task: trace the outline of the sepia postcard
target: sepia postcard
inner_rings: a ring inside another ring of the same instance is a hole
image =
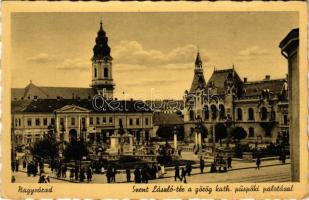
[[[3,73],[2,132],[2,197],[11,199],[68,198],[154,198],[158,199],[175,198],[253,198],[257,199],[274,198],[304,198],[308,195],[307,104],[307,2],[16,2],[4,1],[3,6],[3,48],[2,67]]]

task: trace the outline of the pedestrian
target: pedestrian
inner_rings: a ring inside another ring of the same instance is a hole
[[[23,168],[24,170],[27,166],[26,160],[24,158],[23,163]]]
[[[88,183],[92,181],[92,169],[90,165],[87,170],[87,179]]]
[[[201,174],[203,174],[204,166],[205,168],[205,163],[202,157],[200,159],[200,168]]]
[[[74,169],[72,167],[70,170],[70,181],[73,181],[74,177]]]
[[[151,176],[152,179],[156,179],[157,168],[155,164],[153,164],[151,169],[151,173],[152,177]]]
[[[191,163],[189,161],[186,166],[186,171],[189,177],[191,175],[192,167]]]
[[[115,182],[116,176],[116,172],[117,174],[116,169],[115,167],[112,167],[112,175],[111,173],[112,177],[111,175],[112,179],[112,182]]]
[[[282,153],[282,164],[285,164],[286,160],[286,156],[285,153]]]
[[[107,179],[107,183],[110,183],[111,181],[112,171],[111,166],[108,166],[106,174]]]
[[[187,183],[186,178],[186,173],[187,173],[185,169],[183,168],[182,167],[181,174],[181,181],[184,181],[182,182]]]
[[[11,183],[14,183],[16,180],[15,176],[12,175],[11,179]]]
[[[175,174],[174,178],[176,182],[177,178],[180,180],[181,180],[180,174],[180,170],[178,164],[176,164],[175,167]]]
[[[19,170],[19,160],[17,158],[16,163],[16,172],[20,171]]]
[[[11,164],[11,168],[13,172],[14,172],[16,168],[15,165],[15,161],[12,161]]]
[[[79,175],[79,169],[76,165],[75,170],[75,180],[78,181]]]
[[[141,183],[141,176],[140,169],[138,168],[136,168],[134,172],[134,175],[135,183]]]
[[[146,166],[144,166],[141,171],[142,181],[142,183],[148,183],[147,170]]]
[[[67,167],[65,163],[62,168],[62,177],[65,178],[66,178]]]
[[[258,169],[259,171],[260,167],[261,161],[259,156],[258,158],[257,156],[256,163],[256,169]]]
[[[85,169],[83,168],[81,168],[80,173],[80,182],[84,182],[85,176]]]
[[[131,182],[131,175],[130,168],[126,168],[126,174],[127,182]]]
[[[231,166],[232,163],[232,159],[230,155],[227,159],[227,166],[228,164],[227,168],[232,168],[232,164]]]

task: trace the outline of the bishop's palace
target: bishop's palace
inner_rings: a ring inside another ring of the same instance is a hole
[[[161,108],[154,109],[151,101],[146,101],[143,106],[143,111],[137,109],[136,104],[141,103],[134,100],[119,100],[121,109],[115,110],[109,108],[107,104],[103,104],[103,109],[99,111],[93,107],[93,96],[102,95],[106,101],[118,100],[113,96],[115,85],[113,81],[111,49],[108,45],[108,39],[101,23],[95,42],[92,59],[92,78],[91,87],[87,88],[57,87],[45,87],[37,86],[31,82],[24,88],[12,88],[11,93],[12,131],[15,145],[29,145],[41,138],[48,130],[51,124],[54,127],[57,139],[68,141],[73,137],[78,138],[82,136],[92,143],[101,143],[108,142],[110,137],[117,134],[121,126],[126,134],[132,135],[134,145],[141,145],[153,138],[158,136],[156,131],[163,126],[176,126],[184,131],[184,140],[189,141],[194,141],[194,133],[198,123],[202,123],[206,134],[202,134],[202,141],[207,143],[213,137],[211,133],[216,131],[215,140],[221,137],[219,132],[228,127],[241,128],[244,137],[242,141],[253,142],[259,141],[274,142],[281,134],[288,134],[289,121],[288,116],[287,77],[280,79],[272,79],[267,75],[261,81],[248,81],[247,78],[241,79],[234,68],[213,71],[210,79],[206,82],[203,73],[202,61],[198,52],[196,57],[193,80],[190,90],[185,91],[184,99],[176,101],[181,104],[180,109],[163,103]]]

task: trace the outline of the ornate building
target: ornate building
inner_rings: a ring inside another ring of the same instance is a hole
[[[206,133],[203,137],[211,138],[213,130],[223,130],[230,127],[236,128],[238,127],[244,130],[245,141],[250,141],[254,142],[259,141],[275,142],[279,135],[288,133],[288,105],[287,78],[277,79],[271,79],[269,75],[265,75],[265,79],[258,81],[248,81],[247,78],[241,79],[233,66],[231,68],[222,70],[215,70],[206,84],[203,72],[202,62],[199,53],[196,58],[193,81],[189,91],[185,91],[184,100],[184,120],[185,134],[187,139],[192,139],[197,123],[203,123]],[[216,138],[218,133],[214,133]]]
[[[91,88],[53,87],[42,87],[34,85],[32,81],[24,88],[12,88],[11,93],[12,133],[14,137],[14,141],[17,146],[31,144],[42,137],[52,128],[55,133],[57,140],[70,141],[73,137],[77,139],[84,137],[87,141],[99,143],[108,142],[108,137],[117,134],[120,129],[126,133],[133,135],[135,143],[141,143],[148,140],[151,136],[152,130],[152,111],[144,102],[135,100],[121,101],[113,97],[114,85],[112,75],[112,60],[110,47],[108,45],[108,40],[102,26],[101,22],[93,50],[92,65],[92,79]],[[94,101],[95,97],[99,101]]]

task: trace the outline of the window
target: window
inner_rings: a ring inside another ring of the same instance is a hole
[[[219,107],[219,115],[220,119],[224,119],[225,117],[225,109],[224,105],[220,104]]]
[[[18,119],[18,123],[20,127],[21,125],[21,119]]]
[[[103,117],[103,124],[107,123],[106,122],[106,117]]]
[[[149,119],[147,118],[145,118],[145,125],[149,125]]]
[[[194,112],[195,111],[191,110],[189,112],[190,121],[194,121]]]
[[[288,125],[288,115],[284,115],[283,117],[283,121],[284,125]]]
[[[122,126],[123,124],[121,117],[119,120],[119,126]]]
[[[260,111],[260,114],[261,120],[267,120],[267,115],[268,113],[266,108],[264,107],[262,107]]]
[[[136,120],[136,125],[140,125],[140,121],[138,117]]]
[[[51,118],[51,125],[54,125],[55,123],[55,119],[53,118]]]
[[[15,126],[18,126],[18,119],[16,117],[15,122]]]
[[[75,124],[75,118],[71,118],[71,125],[74,126]]]
[[[43,118],[43,125],[46,126],[47,126],[47,122],[48,124],[47,119],[48,118]]]
[[[254,120],[254,112],[253,108],[249,108],[248,111],[248,120]]]
[[[98,69],[94,68],[94,76],[96,79],[97,75],[97,70]]]
[[[93,117],[90,117],[89,120],[89,124],[92,125],[93,125]]]
[[[60,125],[64,126],[64,118],[60,118]]]
[[[111,117],[109,117],[109,123],[112,124],[113,122],[113,118]]]
[[[275,111],[271,111],[271,121],[275,121],[276,119],[276,112]]]
[[[211,117],[213,120],[217,119],[217,107],[215,105],[211,105]]]
[[[209,109],[207,105],[205,106],[204,107],[204,119],[207,120],[209,119]]]
[[[108,77],[108,68],[104,68],[104,77]]]
[[[237,110],[237,120],[240,121],[242,120],[242,110],[243,109],[239,108]]]
[[[249,137],[254,137],[254,129],[255,128],[251,127],[249,129]]]
[[[100,118],[98,117],[96,117],[96,123],[97,125],[100,124]]]
[[[131,117],[129,120],[129,125],[133,125],[133,119]]]
[[[84,117],[81,118],[81,123],[82,127],[84,127],[85,129],[86,125],[86,118]]]
[[[40,119],[38,118],[35,119],[35,124],[36,126],[40,126]]]

